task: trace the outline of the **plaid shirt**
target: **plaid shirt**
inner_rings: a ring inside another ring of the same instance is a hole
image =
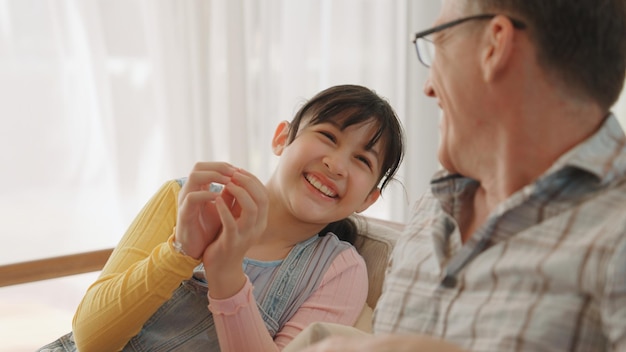
[[[420,333],[442,338],[470,351],[626,351],[626,138],[616,118],[611,114],[596,134],[564,155],[535,182],[518,191],[497,207],[485,222],[466,243],[462,243],[456,220],[461,209],[468,207],[478,186],[477,181],[441,172],[433,180],[431,189],[417,202],[412,218],[394,250],[382,295],[376,309],[374,327],[375,333]]]

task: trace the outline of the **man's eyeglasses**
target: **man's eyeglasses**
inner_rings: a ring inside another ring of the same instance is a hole
[[[432,40],[426,37],[435,33],[452,27],[470,20],[482,20],[491,19],[498,15],[494,14],[480,14],[462,18],[442,24],[427,30],[416,33],[413,42],[415,45],[419,61],[426,67],[430,67],[435,57],[436,49],[435,45]],[[523,29],[527,26],[522,22],[509,17],[514,27],[518,29]]]

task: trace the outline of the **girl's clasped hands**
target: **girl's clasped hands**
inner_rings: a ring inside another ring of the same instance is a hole
[[[175,238],[184,253],[194,258],[202,259],[207,282],[213,298],[228,297],[237,292],[245,283],[245,277],[241,265],[247,250],[257,242],[267,224],[269,201],[266,187],[259,179],[250,173],[224,162],[200,162],[195,165],[180,192],[178,203],[179,207]],[[219,183],[224,187],[214,187]]]

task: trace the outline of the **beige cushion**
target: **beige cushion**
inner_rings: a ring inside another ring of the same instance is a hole
[[[283,352],[297,352],[320,341],[329,336],[365,336],[369,334],[354,327],[331,323],[323,323],[317,322],[311,324],[296,336],[283,350]]]
[[[373,333],[373,309],[366,303],[363,308],[354,326],[356,328],[362,331],[369,333]]]
[[[364,259],[368,270],[369,288],[367,303],[370,307],[374,308],[381,294],[384,277],[387,269],[389,258],[396,241],[405,226],[400,223],[383,220],[358,215],[353,216],[360,230],[356,241],[355,246],[358,251]]]

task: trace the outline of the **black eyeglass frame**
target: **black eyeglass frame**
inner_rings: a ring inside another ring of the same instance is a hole
[[[427,67],[431,66],[425,62],[420,54],[420,51],[417,42],[420,38],[427,41],[433,42],[425,37],[432,34],[455,26],[468,21],[473,20],[484,20],[491,19],[499,15],[497,14],[477,14],[479,15],[474,15],[457,19],[449,22],[444,23],[426,30],[422,31],[416,33],[412,42],[414,42],[419,61],[425,66]],[[513,25],[517,29],[526,29],[526,24],[519,20],[507,16]]]

